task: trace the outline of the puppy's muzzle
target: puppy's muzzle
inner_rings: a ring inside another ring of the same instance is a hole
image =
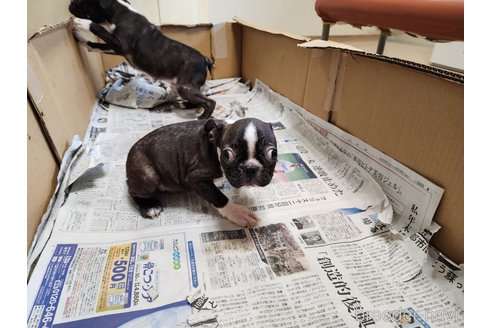
[[[249,165],[243,169],[245,173],[248,178],[253,179],[255,177],[259,170],[259,166]]]
[[[263,166],[255,165],[244,165],[242,168],[241,166],[242,176],[240,184],[244,185],[255,186],[261,186],[261,187],[266,185],[270,182],[272,175],[265,171]]]

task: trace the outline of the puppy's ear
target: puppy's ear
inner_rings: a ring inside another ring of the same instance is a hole
[[[213,144],[217,146],[219,145],[226,126],[227,126],[227,123],[221,120],[209,119],[206,124],[204,128],[207,134],[208,140]]]

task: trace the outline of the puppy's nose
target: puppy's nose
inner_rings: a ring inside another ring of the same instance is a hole
[[[244,169],[245,172],[248,177],[253,177],[258,171],[258,167],[256,166],[246,166]]]

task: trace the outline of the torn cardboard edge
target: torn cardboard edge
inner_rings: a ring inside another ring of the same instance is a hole
[[[295,40],[302,41],[306,42],[312,40],[311,38],[294,34],[290,33],[279,32],[279,31],[272,29],[264,27],[259,26],[251,23],[249,23],[235,16],[232,21],[235,22],[241,25],[272,34],[277,35],[282,35]]]
[[[297,35],[279,32],[274,30],[249,23],[237,17],[234,17],[233,21],[241,25],[261,31],[276,35],[281,35],[294,40],[305,41],[301,43],[297,47],[309,49],[311,48],[324,49],[330,48],[340,50],[346,53],[363,57],[372,58],[377,60],[394,64],[406,67],[451,81],[464,84],[464,75],[456,72],[452,72],[447,70],[394,57],[391,57],[374,53],[367,52],[356,48],[349,45],[332,41],[326,41]]]
[[[61,28],[65,28],[70,24],[74,17],[71,16],[53,25],[45,25],[39,28],[39,30],[32,35],[32,36],[28,38],[28,41],[46,34]],[[211,23],[198,23],[196,24],[162,24],[157,26],[162,27],[184,27],[188,28],[201,27],[207,27],[211,28],[215,25]]]
[[[297,47],[311,49],[327,49],[329,48],[338,49],[344,52],[364,57],[372,58],[378,60],[410,68],[458,83],[464,84],[464,75],[456,72],[452,72],[447,70],[398,58],[367,52],[356,48],[349,45],[337,42],[317,39],[301,43]]]
[[[90,70],[81,57],[79,46],[73,38],[70,31],[71,19],[67,19],[57,24],[40,29],[27,43],[28,91],[31,95],[37,116],[43,121],[47,128],[56,150],[60,160],[71,141],[73,135],[82,133],[87,128],[84,122],[88,122],[90,115],[89,111],[92,107],[92,99],[96,99],[96,94]],[[79,110],[75,111],[68,110],[73,106],[73,99],[78,99]],[[72,78],[64,81],[66,72],[73,72]],[[59,80],[64,83],[54,83]],[[56,51],[51,50],[56,46]]]
[[[302,43],[298,44],[297,46],[301,48],[328,49],[327,48],[343,49],[360,52],[365,52],[362,50],[357,48],[350,45],[338,42],[332,41],[328,41],[319,39],[315,39]]]
[[[52,25],[45,25],[42,27],[30,37],[28,38],[28,42],[32,41],[31,40],[44,35],[62,28],[66,28],[71,22],[72,21],[72,17],[70,17],[56,24]]]
[[[185,27],[189,28],[198,27],[210,27],[210,28],[214,26],[214,24],[210,23],[205,23],[187,24],[174,24],[164,23],[166,24],[157,25],[160,27]]]

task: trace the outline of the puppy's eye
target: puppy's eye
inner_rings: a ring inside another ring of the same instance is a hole
[[[230,149],[224,149],[222,153],[222,157],[225,162],[232,162],[234,158],[234,152]]]
[[[271,160],[277,160],[277,149],[275,148],[271,148],[267,150],[267,157]]]

